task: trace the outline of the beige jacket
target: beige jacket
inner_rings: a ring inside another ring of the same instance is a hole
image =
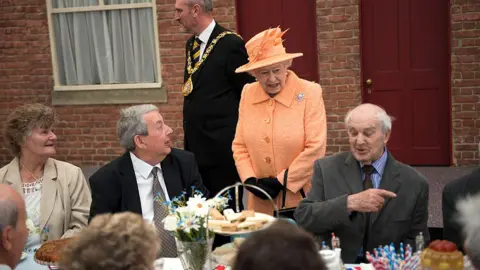
[[[40,227],[43,230],[47,224],[49,229],[48,240],[53,240],[72,236],[83,228],[87,226],[89,211],[91,203],[91,194],[85,178],[80,168],[68,163],[49,158],[46,163],[44,169],[43,183],[40,210],[41,214],[40,221]],[[8,184],[23,196],[23,191],[19,168],[19,162],[17,157],[7,165],[0,169],[0,183],[4,183]]]

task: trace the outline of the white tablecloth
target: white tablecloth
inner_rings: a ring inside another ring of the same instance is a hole
[[[27,253],[27,257],[23,259],[18,263],[16,268],[14,269],[17,270],[30,270],[35,269],[33,270],[40,269],[38,270],[48,269],[46,270],[50,269],[46,266],[41,265],[36,263],[34,259],[34,254],[32,251],[31,253]]]
[[[180,259],[176,258],[163,258],[155,261],[155,269],[162,269],[161,266],[163,265],[163,270],[183,270],[183,268]],[[32,270],[30,269],[48,270],[48,267],[41,265],[37,264],[34,260],[34,253],[29,253],[26,258],[20,261],[15,270]],[[361,265],[345,264],[346,268],[352,268],[356,266],[360,266]]]
[[[182,263],[181,265],[180,259],[176,258],[163,258],[165,259],[160,259],[156,261],[156,268],[154,269],[160,269],[161,265],[163,264],[163,270],[183,270]],[[346,264],[345,266],[347,270],[350,268],[351,269],[356,269],[353,267],[360,267],[360,265],[358,264]]]

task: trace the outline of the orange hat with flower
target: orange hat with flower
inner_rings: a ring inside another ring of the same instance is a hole
[[[269,29],[262,31],[250,39],[245,45],[249,58],[248,57],[249,62],[246,64],[237,68],[235,72],[238,73],[254,70],[258,68],[267,66],[302,56],[304,53],[287,53],[283,43],[282,37],[288,30],[282,32],[278,26],[277,28]]]

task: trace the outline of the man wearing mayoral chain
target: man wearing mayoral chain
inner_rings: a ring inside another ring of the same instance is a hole
[[[189,32],[194,34],[186,42],[186,62],[184,80],[182,91],[184,96],[183,119],[185,150],[194,152],[204,184],[213,196],[227,186],[240,181],[235,165],[231,148],[238,118],[238,111],[241,94],[244,85],[255,80],[247,73],[239,74],[234,72],[238,67],[247,63],[248,59],[244,41],[238,34],[223,27],[216,23],[212,16],[212,0],[176,0],[175,9],[175,19]]]

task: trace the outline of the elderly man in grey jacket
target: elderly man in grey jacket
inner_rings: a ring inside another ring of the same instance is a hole
[[[332,232],[341,239],[342,258],[345,263],[365,262],[365,251],[371,251],[380,245],[395,243],[398,249],[399,243],[410,244],[415,248],[415,237],[422,232],[426,243],[429,239],[427,223],[429,186],[425,177],[409,166],[395,160],[386,147],[391,131],[391,119],[383,109],[373,104],[361,104],[346,114],[345,122],[351,147],[350,151],[323,158],[315,161],[312,179],[312,188],[308,195],[299,205],[295,213],[295,218],[300,226],[328,241]]]
[[[25,204],[23,198],[12,188],[8,185],[0,184],[0,270],[5,270],[14,269],[19,261],[28,235],[28,231],[26,227],[26,217],[27,217]]]

